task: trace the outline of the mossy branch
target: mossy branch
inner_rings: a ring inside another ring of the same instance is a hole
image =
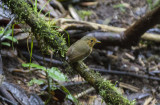
[[[32,28],[32,32],[33,32],[42,49],[46,49],[47,50],[48,48],[57,49],[57,51],[61,52],[61,54],[65,54],[63,53],[66,52],[67,48],[65,41],[62,37],[59,37],[59,32],[56,31],[50,28],[43,19],[39,18],[37,13],[33,11],[31,7],[23,0],[2,0],[12,11],[12,13],[17,14],[18,18],[19,19],[17,20],[24,21]],[[100,74],[94,72],[88,68],[87,68],[83,65],[79,63],[75,63],[77,64],[71,65],[73,69],[77,71],[89,84],[93,86],[96,90],[103,98],[107,104],[116,105],[131,105],[135,103],[131,102],[125,98],[117,92],[115,86],[108,81],[105,81],[100,75]]]
[[[76,70],[86,81],[88,81],[89,84],[95,88],[99,95],[100,94],[104,100],[107,104],[108,105],[134,105],[134,101],[130,101],[126,98],[121,95],[123,94],[118,93],[117,88],[111,83],[109,82],[111,81],[105,80],[103,79],[101,75],[97,72],[94,71],[90,69],[81,62],[77,62],[79,63],[75,63],[71,65],[75,71]]]
[[[17,15],[17,19],[20,21],[24,21],[30,26],[31,26],[32,31],[34,34],[40,45],[41,49],[46,50],[53,48],[56,49],[62,53],[63,56],[64,54],[64,53],[67,49],[67,47],[65,41],[62,37],[60,39],[60,33],[55,30],[54,30],[47,24],[46,23],[42,18],[38,18],[38,13],[32,10],[32,9],[28,3],[23,0],[3,0],[11,10],[11,11]]]

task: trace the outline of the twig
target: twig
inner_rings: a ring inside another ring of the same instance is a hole
[[[96,71],[106,73],[118,75],[122,75],[135,77],[140,78],[150,79],[153,80],[160,81],[160,78],[146,75],[140,75],[127,72],[122,71],[110,70],[110,71],[106,69],[102,69],[92,68],[90,68]]]
[[[41,69],[34,69],[30,68],[30,70],[17,69],[12,70],[12,72],[16,72],[27,73],[37,71]]]
[[[73,7],[72,5],[69,5],[69,11],[71,15],[74,19],[80,21],[78,20],[82,20],[81,19],[74,8]]]
[[[152,101],[153,97],[150,97],[146,99],[143,105],[150,105],[148,104]]]
[[[59,9],[63,14],[64,16],[67,12],[63,6],[59,1],[55,0],[51,0],[50,3],[51,6],[53,7],[57,6]]]
[[[87,94],[95,90],[93,87],[91,88],[90,88],[76,95],[75,94],[75,98],[79,98],[82,97],[82,96]]]
[[[79,81],[81,82],[74,82],[62,83],[63,84],[56,83],[59,84],[53,87],[60,88],[62,86],[66,87],[78,85],[86,84],[88,82],[84,81]],[[41,90],[43,91],[47,89],[48,87],[48,85],[44,85],[46,86],[43,86]]]
[[[61,61],[53,59],[52,60],[49,58],[44,58],[44,61],[48,62],[52,62],[50,63],[57,65],[62,65],[63,63]],[[36,59],[41,60],[43,61],[43,57],[39,56],[35,54],[32,54],[32,57]],[[29,56],[30,56],[28,52],[26,51],[22,51],[22,54]]]
[[[78,21],[71,19],[67,19],[61,18],[57,20],[57,25],[61,27],[62,28],[58,30],[61,32],[63,32],[65,30],[83,30],[83,32],[87,32],[90,31],[89,35],[93,35],[93,36],[97,37],[97,39],[104,41],[106,43],[108,43],[108,41],[114,43],[117,43],[117,44],[115,45],[119,45],[119,43],[118,44],[117,42],[118,39],[118,42],[120,42],[121,38],[123,35],[118,34],[122,32],[123,32],[127,29],[123,28],[115,27],[113,26],[103,25],[91,22],[82,21]],[[157,42],[160,42],[160,35],[158,34],[145,33],[143,34],[142,34],[141,38],[145,40],[149,40]],[[92,32],[92,31],[96,31],[97,32]],[[81,34],[80,36],[82,37]]]
[[[88,83],[85,81],[81,81],[79,82],[73,82],[63,83],[62,85],[66,87],[77,85],[80,85]],[[59,85],[58,86],[59,88]]]
[[[134,92],[139,92],[140,90],[140,88],[136,87],[126,83],[121,82],[120,81],[119,86],[130,90]]]
[[[5,33],[9,27],[13,22],[15,18],[15,17],[14,15],[11,19],[11,20],[7,25],[4,30],[4,33],[0,36],[0,40],[2,41],[6,38],[4,37]],[[10,35],[10,34],[9,33],[9,35]]]

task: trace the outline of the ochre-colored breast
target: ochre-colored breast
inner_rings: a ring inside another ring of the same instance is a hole
[[[70,62],[76,62],[82,60],[83,60],[88,57],[92,50],[92,49],[87,43],[83,41],[80,41],[78,42],[74,45],[70,47],[67,53],[67,55],[69,59]]]

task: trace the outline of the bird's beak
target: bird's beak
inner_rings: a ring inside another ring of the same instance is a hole
[[[96,43],[101,43],[101,41],[97,40],[96,39]]]

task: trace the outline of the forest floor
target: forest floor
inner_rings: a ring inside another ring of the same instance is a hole
[[[116,46],[106,46],[102,48],[98,48],[98,46],[102,46],[100,44],[95,48],[90,56],[84,61],[88,67],[101,70],[106,70],[107,72],[103,71],[99,71],[105,79],[109,80],[118,87],[119,92],[121,93],[130,100],[136,100],[136,105],[155,105],[155,103],[160,104],[160,54],[159,56],[160,48],[159,43],[145,40],[141,40],[137,45],[127,49]],[[97,0],[97,3],[93,5],[82,6],[82,4],[76,4],[72,6],[78,11],[87,11],[92,14],[81,17],[85,21],[94,22],[100,24],[124,28],[127,28],[147,13],[150,9],[151,4],[147,3],[146,0],[135,0],[133,1],[129,0]],[[14,48],[10,47],[2,46],[1,51],[3,66],[5,77],[7,82],[15,84],[25,90],[27,94],[34,93],[38,94],[45,102],[47,92],[42,89],[46,86],[44,84],[40,85],[34,84],[30,86],[28,84],[33,78],[46,80],[45,71],[38,71],[20,72],[23,70],[29,70],[28,68],[22,67],[22,63],[30,63],[30,55],[28,51],[27,43],[31,44],[30,40],[27,42],[28,39],[18,40],[18,44],[14,44]],[[78,74],[69,76],[69,80],[72,81],[73,85],[66,85],[66,88],[76,97],[80,93],[92,87],[85,83],[84,81]],[[47,55],[43,56],[35,40],[33,45],[34,45],[32,61],[37,64],[42,65],[48,68],[54,67],[58,67],[62,72],[64,69],[61,64],[55,64],[45,60],[42,58],[48,58],[50,61],[50,56]],[[105,105],[100,96],[96,94],[95,90],[91,90],[90,92],[78,98],[80,104],[85,105]],[[55,104],[60,105],[70,105],[72,102],[66,100],[65,98],[63,103],[59,98],[61,96],[60,92],[64,93],[62,89],[55,93],[57,95],[53,95],[51,105]],[[0,21],[1,27],[5,25],[4,21]],[[71,82],[59,82],[63,85],[69,83]],[[56,57],[54,58],[60,62],[62,61]],[[160,32],[151,32],[160,34]],[[154,29],[158,27],[158,25],[154,27]],[[79,15],[82,15],[82,13],[79,12]]]

